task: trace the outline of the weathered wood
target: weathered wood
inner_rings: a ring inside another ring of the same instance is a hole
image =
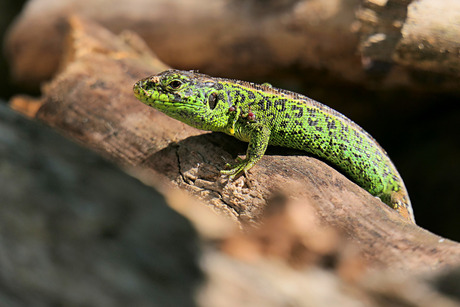
[[[414,70],[437,73],[445,78],[460,79],[460,2],[456,0],[421,0],[417,1],[403,0],[366,0],[358,13],[361,24],[360,32],[361,40],[361,52],[366,61],[370,66],[374,62],[382,62],[404,66]],[[442,78],[434,82],[434,78],[429,78],[428,86],[436,86],[437,82],[443,82]]]
[[[241,177],[233,182],[228,182],[218,173],[226,162],[232,162],[234,157],[245,152],[246,145],[222,134],[202,132],[169,118],[137,101],[132,94],[132,85],[138,79],[165,68],[149,54],[141,51],[145,48],[134,36],[125,36],[124,41],[92,23],[87,23],[75,18],[71,21],[73,52],[61,74],[44,88],[42,106],[35,116],[89,147],[94,149],[120,164],[141,167],[153,176],[189,192],[217,211],[239,221],[245,227],[258,224],[269,199],[280,192],[290,199],[303,200],[314,208],[322,223],[337,229],[359,245],[363,257],[375,268],[380,267],[408,272],[421,272],[435,270],[460,264],[460,245],[405,222],[398,214],[324,163],[303,153],[272,147],[263,159],[251,170],[248,178]]]
[[[177,305],[182,306],[310,306],[382,306],[381,300],[416,306],[459,306],[437,288],[454,298],[459,279],[455,270],[421,279],[411,275],[379,272],[366,277],[366,265],[356,249],[329,227],[320,225],[310,206],[303,200],[292,201],[282,197],[274,198],[260,228],[245,233],[237,232],[225,221],[181,193],[168,193],[168,202],[190,219],[185,219],[169,208],[158,191],[164,189],[153,189],[128,176],[93,152],[80,147],[47,128],[10,110],[0,100],[0,189],[1,193],[0,222],[0,277],[8,282],[0,283],[0,294],[3,306],[18,306],[82,305],[92,307]],[[151,184],[148,178],[132,170],[140,178]]]
[[[33,85],[48,79],[56,72],[65,41],[66,24],[62,21],[71,13],[99,22],[114,32],[129,29],[141,35],[147,43],[164,62],[176,68],[198,69],[213,74],[224,74],[231,76],[266,75],[275,71],[306,68],[330,71],[349,79],[363,78],[359,66],[359,57],[354,53],[358,38],[348,29],[354,18],[354,7],[358,6],[359,0],[333,2],[315,1],[285,1],[281,5],[276,1],[262,2],[256,1],[198,0],[160,0],[154,1],[136,0],[129,2],[122,0],[112,0],[109,6],[105,0],[87,1],[68,0],[58,3],[47,0],[29,1],[22,14],[10,30],[5,49],[12,65],[13,76],[16,80]]]
[[[129,1],[114,0],[109,3],[105,0],[69,0],[63,1],[35,0],[29,2],[16,22],[11,28],[5,44],[5,49],[10,62],[13,78],[24,86],[35,87],[53,76],[58,69],[64,47],[67,28],[65,20],[69,14],[75,14],[99,22],[115,33],[127,29],[137,32],[164,62],[175,68],[198,69],[210,74],[244,79],[262,78],[282,82],[288,79],[301,83],[352,83],[379,87],[400,86],[421,90],[456,90],[459,86],[458,44],[460,28],[455,21],[457,0],[441,1],[434,0],[414,1],[406,15],[408,0],[369,1],[351,0],[323,1],[301,0],[297,1],[217,0],[161,0],[154,1],[138,0]],[[432,9],[428,12],[416,9],[429,1]],[[361,3],[364,8],[356,15]],[[437,81],[426,83],[424,79]]]

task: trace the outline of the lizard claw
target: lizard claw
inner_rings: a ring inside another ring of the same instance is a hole
[[[229,163],[226,164],[226,168],[232,168],[228,170],[220,170],[221,174],[226,175],[228,175],[230,180],[232,180],[243,172],[246,176],[246,171],[248,168],[248,164],[249,164],[246,160],[239,157],[237,157],[237,163],[236,165],[232,167]]]

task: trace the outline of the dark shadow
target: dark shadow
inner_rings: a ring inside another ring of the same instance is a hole
[[[196,233],[189,221],[167,206],[163,196],[154,189],[129,176],[94,153],[73,143],[47,128],[20,116],[4,106],[0,104],[0,152],[1,160],[0,175],[2,203],[0,207],[0,247],[3,252],[0,258],[0,293],[4,305],[15,306],[195,306],[195,291],[204,278],[198,264],[199,250]]]

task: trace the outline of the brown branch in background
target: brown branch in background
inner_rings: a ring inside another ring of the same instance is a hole
[[[441,77],[458,79],[460,75],[460,27],[460,2],[455,0],[438,1],[434,0],[422,0],[418,1],[402,0],[368,0],[363,2],[363,6],[358,13],[361,24],[360,32],[361,38],[361,52],[369,65],[376,62],[392,63],[424,72],[423,76],[427,77],[430,73],[438,73]],[[433,86],[433,78],[430,78],[431,86]],[[438,82],[443,82],[441,78]]]
[[[459,86],[460,65],[459,54],[460,45],[458,17],[460,10],[458,0],[431,0],[411,1],[405,0],[271,1],[214,0],[211,5],[207,0],[161,0],[153,1],[135,0],[130,2],[128,11],[125,0],[114,0],[109,7],[105,0],[91,1],[71,0],[55,3],[44,0],[37,0],[29,3],[15,24],[11,27],[5,47],[11,66],[14,79],[23,85],[35,87],[52,77],[58,69],[62,51],[65,47],[66,18],[71,13],[99,22],[115,33],[127,29],[137,32],[164,62],[175,68],[198,69],[209,74],[243,79],[268,78],[282,82],[288,78],[299,81],[337,83],[371,85],[378,88],[391,87],[404,87],[414,90],[433,90],[437,91],[456,90]],[[424,82],[425,79],[438,82]]]

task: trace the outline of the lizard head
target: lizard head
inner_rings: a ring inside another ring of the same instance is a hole
[[[207,130],[216,130],[218,126],[223,126],[228,116],[228,105],[219,102],[221,95],[218,91],[223,87],[216,80],[206,75],[189,71],[171,70],[167,70],[158,74],[143,79],[135,83],[133,88],[134,94],[141,102],[158,110],[171,117],[197,128]]]

